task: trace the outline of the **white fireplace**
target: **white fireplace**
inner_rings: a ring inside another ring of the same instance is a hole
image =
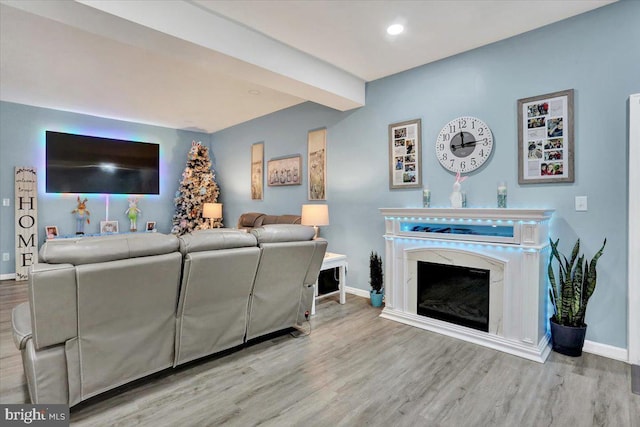
[[[491,209],[381,208],[381,212],[385,219],[385,305],[381,317],[479,344],[539,362],[544,362],[550,351],[547,325],[549,316],[546,281],[546,264],[548,260],[548,226],[553,210]],[[454,322],[418,313],[420,296],[418,290],[419,264],[467,267],[471,271],[488,271],[488,330],[480,330]]]

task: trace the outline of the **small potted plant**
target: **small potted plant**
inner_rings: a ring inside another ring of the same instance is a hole
[[[590,262],[584,255],[577,256],[580,250],[580,238],[576,241],[569,260],[557,250],[559,239],[553,242],[550,238],[551,252],[548,267],[548,275],[550,283],[550,296],[554,311],[550,321],[552,347],[554,351],[570,356],[576,357],[581,355],[587,327],[584,321],[588,302],[596,287],[597,276],[596,271],[596,264],[602,253],[606,244],[606,240]],[[554,260],[558,263],[557,276],[554,272],[553,264]]]
[[[371,288],[370,295],[371,303],[373,307],[382,307],[383,289],[383,280],[382,259],[377,253],[372,251],[370,255],[370,282]]]

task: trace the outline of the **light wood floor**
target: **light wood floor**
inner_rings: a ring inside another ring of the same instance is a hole
[[[332,296],[319,302],[311,336],[295,338],[288,333],[218,357],[209,358],[174,370],[168,370],[83,403],[72,409],[71,424],[81,426],[251,426],[255,425],[280,426],[564,426],[576,427],[593,426],[640,427],[640,397],[630,392],[630,370],[627,364],[588,354],[574,359],[553,353],[544,365],[468,343],[379,318],[379,309],[372,308],[366,299],[349,295],[346,305],[339,305]],[[26,298],[26,282],[3,281],[0,285],[0,403],[22,403],[28,400],[20,356],[11,339],[10,310]]]

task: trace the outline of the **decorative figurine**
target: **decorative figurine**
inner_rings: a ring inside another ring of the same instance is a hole
[[[137,232],[137,217],[142,211],[137,207],[138,199],[136,198],[128,199],[129,205],[128,209],[124,212],[127,214],[130,221],[130,232]]]
[[[464,199],[463,194],[461,191],[461,184],[468,177],[461,177],[460,172],[457,172],[456,176],[456,180],[453,186],[453,191],[450,197],[451,204],[452,208],[460,208],[464,207]]]
[[[77,207],[70,213],[75,214],[76,226],[76,235],[84,235],[84,220],[86,219],[87,224],[90,224],[90,220],[89,218],[90,212],[86,208],[86,204],[89,199],[85,198],[81,201],[79,195],[77,198]]]

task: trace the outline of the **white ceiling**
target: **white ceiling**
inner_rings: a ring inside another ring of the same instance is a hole
[[[334,1],[195,0],[191,1],[35,0],[28,1],[0,0],[0,100],[174,128],[213,132],[310,100],[342,111],[365,105],[365,83],[528,31],[611,3],[616,0],[528,0]],[[406,27],[403,34],[393,37],[386,35],[385,28],[392,23],[401,23]]]

